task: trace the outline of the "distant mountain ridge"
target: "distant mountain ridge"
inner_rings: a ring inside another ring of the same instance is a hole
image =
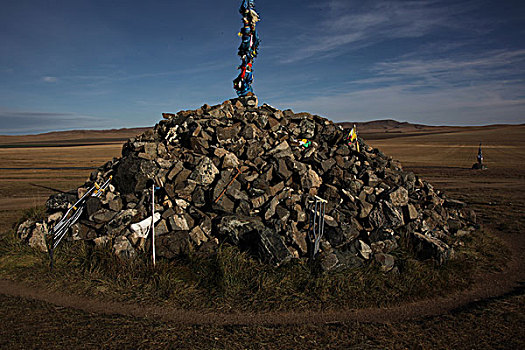
[[[151,128],[152,127],[142,127],[138,128],[129,128],[98,130],[81,130],[59,131],[49,132],[40,134],[24,135],[0,135],[0,146],[35,146],[58,145],[69,145],[67,146],[82,144],[95,144],[121,142],[125,141]]]
[[[139,127],[137,128],[129,128],[98,130],[81,130],[59,131],[28,135],[0,135],[0,147],[15,147],[60,146],[71,146],[95,144],[100,144],[121,143],[137,135],[141,134],[152,127]],[[504,126],[499,124],[480,126],[435,126],[405,122],[401,122],[391,119],[384,119],[365,122],[340,122],[335,124],[346,128],[350,128],[355,124],[360,135],[364,136],[368,139],[378,139],[401,136],[416,135],[420,135],[429,133],[450,132],[456,132],[465,128],[483,129]]]
[[[386,119],[382,120],[377,120],[366,122],[342,122],[337,124],[340,125],[344,128],[351,128],[355,124],[360,132],[385,132],[408,131],[425,130],[437,128],[438,127],[421,124],[415,124],[407,122],[401,122],[391,119]]]

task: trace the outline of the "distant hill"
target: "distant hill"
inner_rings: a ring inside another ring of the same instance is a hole
[[[337,123],[344,128],[351,128],[355,124],[361,133],[378,132],[402,132],[413,131],[432,130],[438,127],[419,124],[414,124],[406,122],[399,122],[395,120],[389,119],[384,120],[378,120],[366,122],[347,122]]]
[[[0,135],[0,147],[34,147],[57,146],[71,146],[86,145],[101,144],[120,143],[145,131],[152,128],[129,128],[102,130],[81,130],[61,131],[30,135]]]
[[[43,147],[60,146],[64,147],[71,146],[113,144],[122,143],[130,138],[140,134],[152,127],[142,127],[140,128],[129,128],[102,130],[79,130],[52,132],[30,135],[0,135],[0,148],[23,147]],[[365,122],[348,122],[336,123],[344,128],[350,128],[355,124],[357,127],[359,135],[367,140],[375,140],[411,136],[418,136],[442,133],[455,133],[468,130],[488,130],[508,126],[515,127],[519,125],[454,126],[432,126],[420,124],[414,124],[406,122],[400,122],[390,119]]]

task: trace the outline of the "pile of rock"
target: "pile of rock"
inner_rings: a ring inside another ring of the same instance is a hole
[[[152,129],[128,141],[123,147],[121,158],[112,160],[93,172],[84,186],[74,191],[51,196],[46,204],[49,215],[44,222],[27,221],[18,228],[18,235],[30,244],[46,250],[44,237],[72,203],[96,182],[100,183],[112,175],[112,184],[102,197],[88,199],[82,218],[73,227],[70,239],[93,241],[96,245],[111,244],[117,254],[123,257],[133,257],[137,250],[150,250],[150,242],[130,226],[151,216],[151,190],[153,183],[161,188],[155,194],[156,223],[155,228],[157,256],[170,259],[182,254],[210,254],[223,242],[234,244],[265,261],[278,265],[295,258],[311,258],[312,248],[308,237],[310,212],[306,205],[309,198],[316,195],[326,200],[325,229],[317,259],[326,270],[342,266],[361,266],[373,260],[387,272],[396,266],[392,251],[399,248],[400,239],[421,259],[433,258],[441,264],[453,255],[453,241],[475,229],[475,214],[461,202],[448,198],[411,172],[404,172],[398,162],[360,141],[361,153],[345,143],[346,131],[332,122],[320,116],[279,110],[265,104],[258,108],[255,95],[226,101],[220,105],[172,114],[163,114],[164,119]],[[313,141],[309,147],[299,144],[299,138]]]

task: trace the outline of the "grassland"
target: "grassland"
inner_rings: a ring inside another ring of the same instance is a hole
[[[499,297],[424,319],[406,320],[385,325],[350,321],[314,325],[312,319],[304,325],[263,325],[229,326],[209,325],[174,327],[174,321],[157,322],[147,317],[92,315],[71,308],[57,309],[45,302],[2,296],[4,327],[0,327],[4,346],[24,345],[51,348],[53,344],[72,347],[80,343],[57,338],[55,334],[66,334],[63,328],[78,332],[86,347],[96,347],[101,344],[108,347],[163,347],[177,345],[182,348],[310,348],[315,345],[330,348],[469,348],[485,345],[496,348],[517,348],[524,342],[520,324],[524,318],[523,289],[517,289],[501,296],[502,290],[498,290]],[[525,126],[495,126],[490,127],[434,129],[426,132],[409,130],[405,134],[399,129],[396,133],[360,132],[367,142],[402,162],[406,170],[411,170],[426,178],[452,196],[466,201],[474,207],[487,229],[495,233],[497,238],[514,244],[511,264],[514,271],[523,271],[523,243],[525,172]],[[0,218],[9,226],[20,216],[21,210],[41,205],[54,190],[68,190],[81,185],[92,170],[77,168],[97,166],[120,153],[121,142],[113,141],[108,143],[63,147],[0,147],[0,208]],[[92,260],[90,276],[103,298],[131,300],[122,292],[128,290],[139,296],[146,286],[137,282],[137,276],[122,278],[124,270],[104,271]],[[269,276],[264,268],[226,249],[220,261],[223,269],[237,268],[231,261],[236,260],[261,276]],[[240,290],[225,288],[219,297],[233,303],[240,296],[246,299],[241,310],[254,306],[247,293]],[[489,170],[476,172],[471,170],[480,140],[484,145],[485,158]],[[346,288],[372,288],[377,295],[376,302],[392,281],[386,281],[387,285],[349,284]],[[171,288],[179,292],[173,298],[183,298],[190,285],[162,285],[166,280],[157,280],[161,291]],[[345,297],[326,289],[316,300],[324,298],[332,308]],[[122,288],[110,293],[104,279],[96,277],[96,273],[113,276]],[[234,287],[252,280],[239,270],[228,273],[240,281],[223,287]],[[491,249],[492,241],[478,241],[485,249],[485,257],[501,257],[501,252]],[[44,338],[27,337],[30,325],[43,324],[39,332]],[[270,278],[268,288],[293,288]],[[416,295],[399,291],[397,301],[413,299]],[[27,266],[21,265],[18,278],[29,279]],[[195,305],[207,301],[211,307],[220,307],[210,299],[196,298]],[[27,263],[39,268],[44,276],[43,261],[34,260]],[[501,282],[497,279],[486,278],[487,290]],[[84,285],[80,290],[85,294],[93,294],[93,285]],[[144,336],[138,331],[143,326],[157,337]],[[207,275],[214,271],[204,263],[200,274]],[[284,309],[301,309],[301,304],[283,304]],[[78,167],[70,170],[36,169],[52,167]],[[296,297],[312,296],[311,290],[304,289],[305,294]],[[470,255],[465,264],[476,260],[476,255]],[[521,279],[522,275],[509,274],[508,278]],[[461,288],[469,284],[471,276],[467,276]],[[267,337],[278,337],[282,342],[276,343]],[[370,306],[370,302],[358,304],[352,306]],[[301,274],[305,271],[299,266],[295,272]],[[348,293],[348,302],[357,294]],[[486,259],[482,268],[490,269]],[[54,285],[66,291],[68,286]],[[264,305],[254,309],[266,310]],[[15,170],[6,168],[33,168]],[[271,294],[266,299],[272,303]],[[123,326],[126,331],[118,332]]]

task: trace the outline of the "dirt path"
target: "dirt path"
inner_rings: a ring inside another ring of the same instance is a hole
[[[524,253],[525,246],[523,236],[518,234],[508,234],[501,237],[512,252],[512,258],[505,270],[499,273],[486,273],[479,276],[471,289],[452,294],[448,296],[408,303],[396,307],[380,308],[355,309],[339,311],[315,312],[278,312],[256,313],[210,313],[185,310],[165,306],[145,305],[97,300],[74,295],[69,295],[33,288],[20,283],[6,280],[0,280],[0,293],[5,295],[43,301],[60,307],[71,308],[91,313],[110,315],[119,315],[146,318],[183,324],[214,325],[289,325],[311,323],[334,323],[351,321],[381,323],[387,324],[394,322],[422,319],[447,313],[459,308],[464,308],[483,300],[502,296],[524,286],[525,280],[525,271],[521,267],[524,260]]]

